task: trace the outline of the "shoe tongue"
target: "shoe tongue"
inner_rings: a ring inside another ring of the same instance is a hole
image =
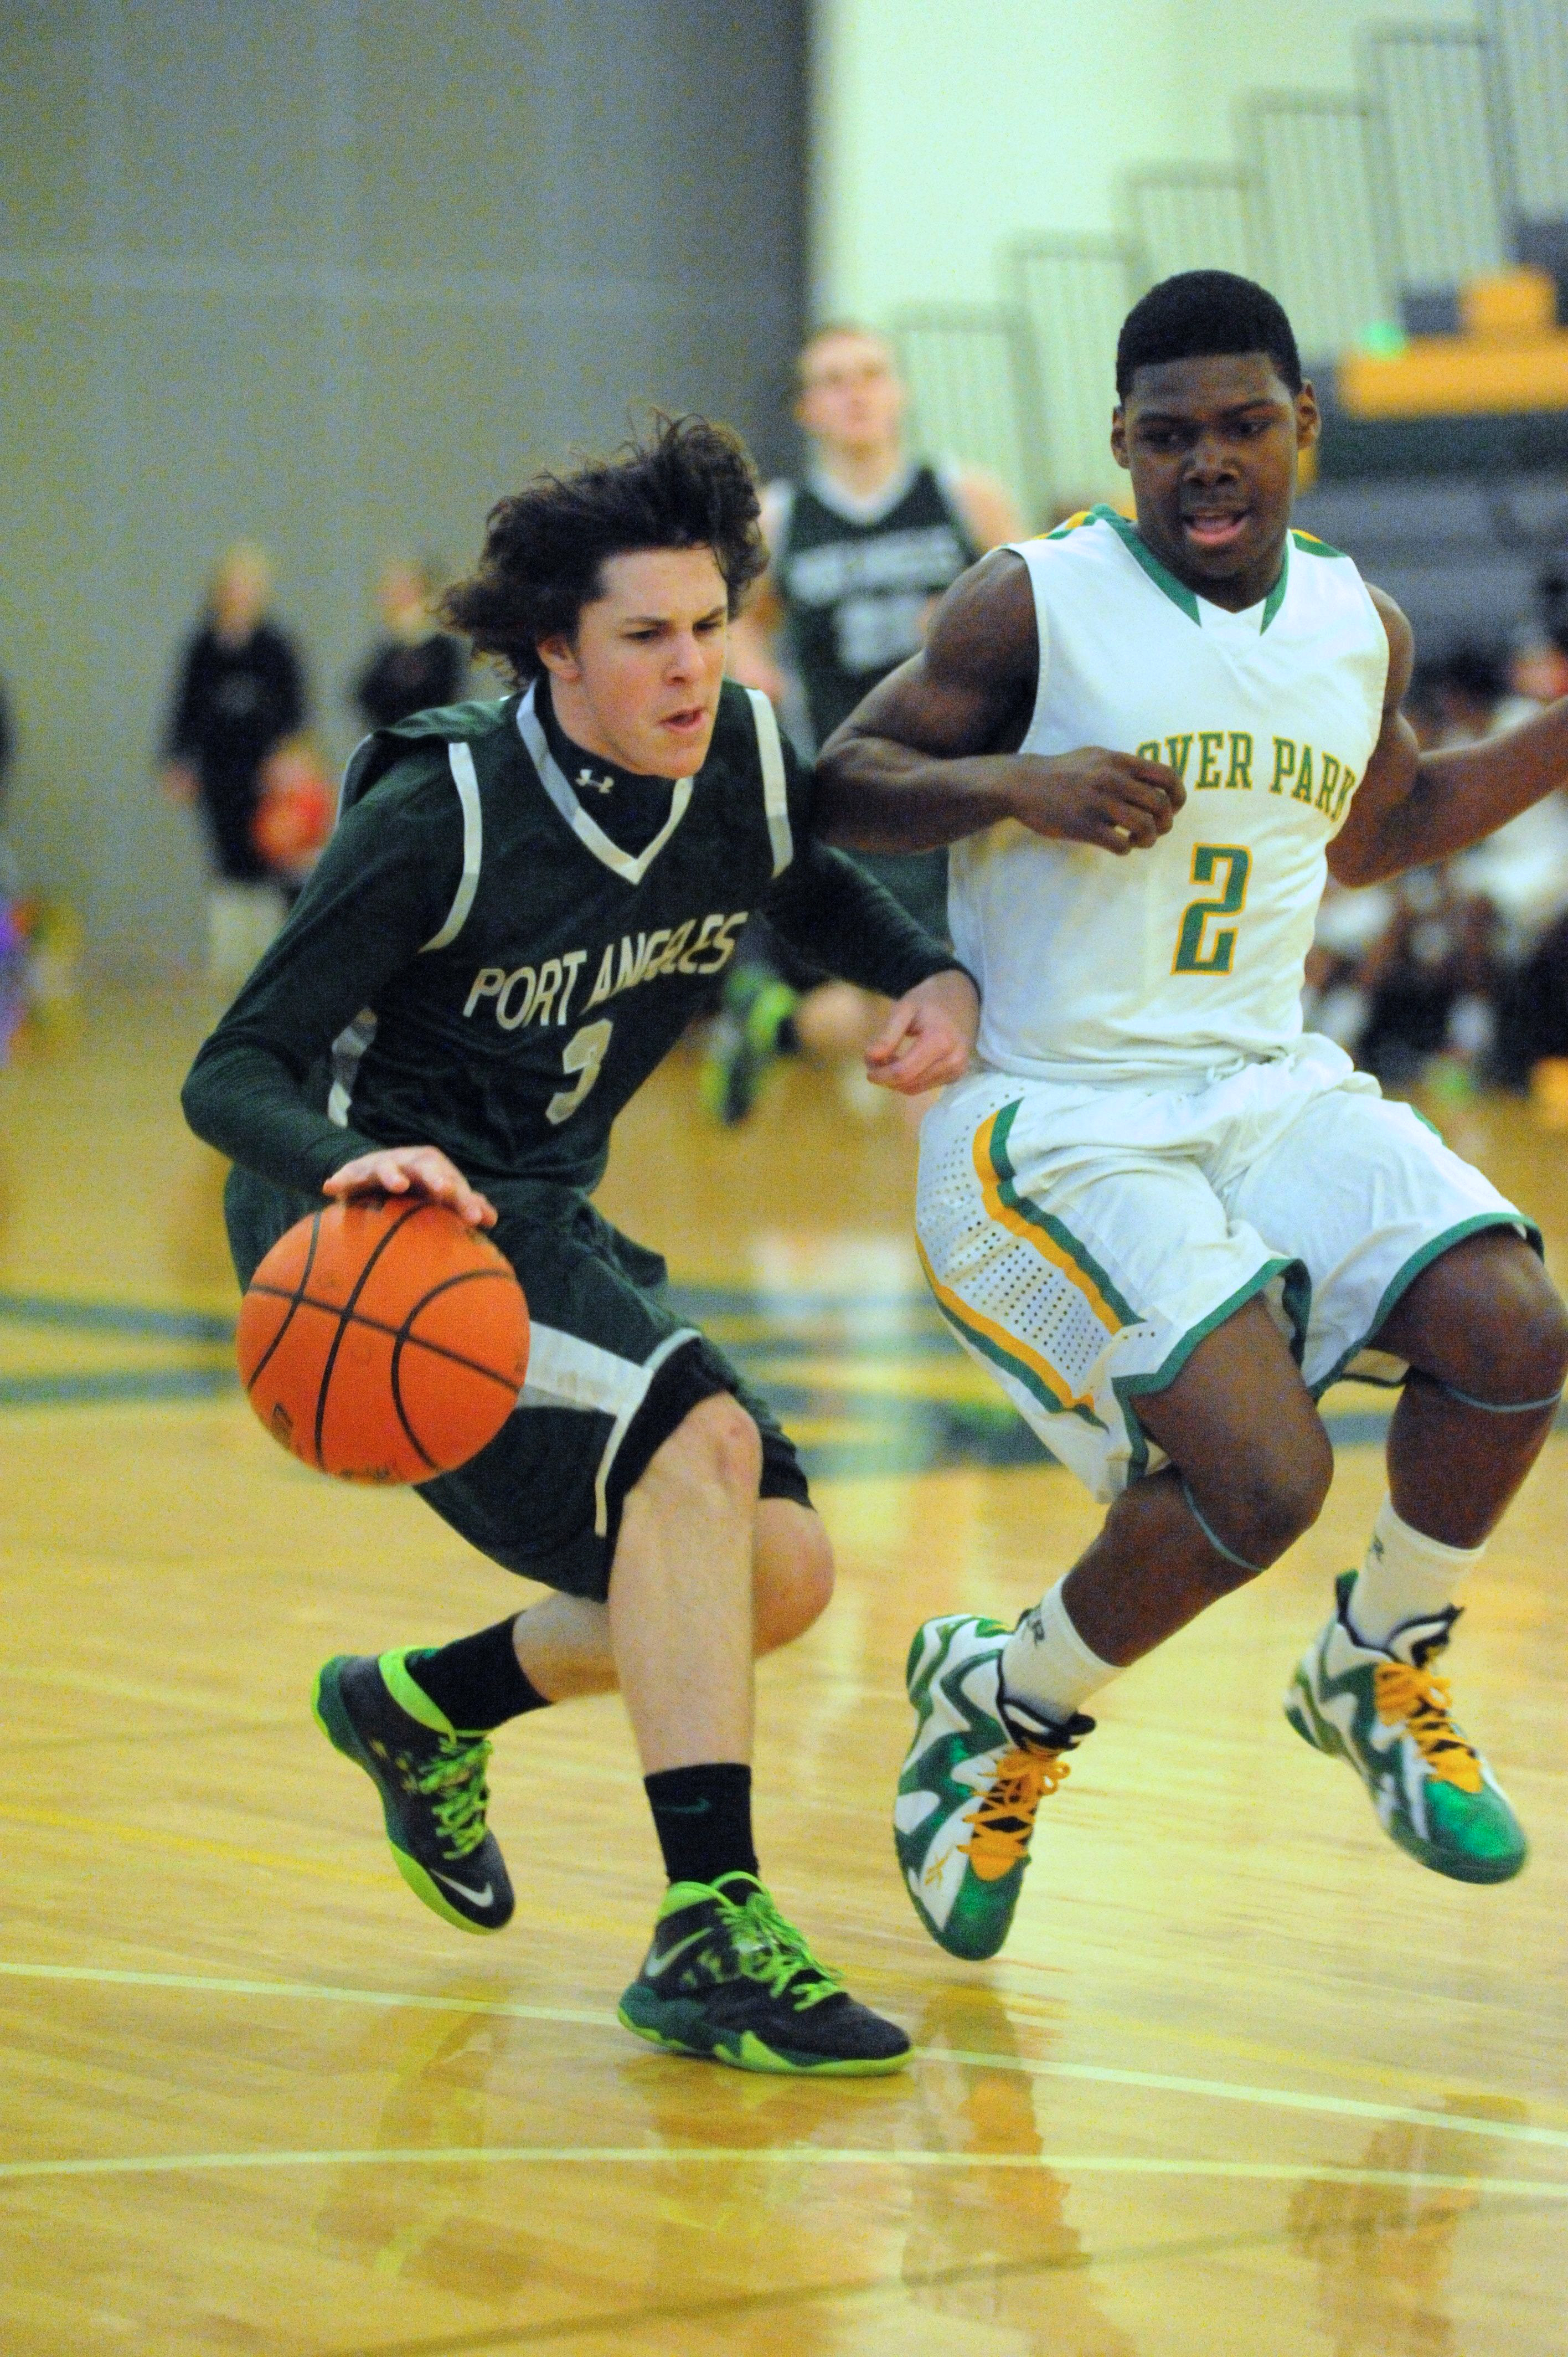
[[[1078,1739],[1093,1729],[1094,1720],[1078,1713],[1064,1722],[1052,1722],[1035,1706],[1021,1702],[1003,1691],[999,1682],[996,1712],[1007,1734],[1020,1749],[1059,1750],[1073,1748]]]
[[[734,1903],[743,1904],[763,1888],[758,1878],[748,1870],[733,1869],[716,1878],[709,1889],[721,1892]]]
[[[1460,1608],[1451,1607],[1403,1622],[1390,1634],[1383,1649],[1397,1660],[1419,1670],[1447,1646],[1453,1627],[1460,1615]]]

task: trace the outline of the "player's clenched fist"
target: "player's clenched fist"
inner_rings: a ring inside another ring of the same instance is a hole
[[[1090,747],[1057,756],[1018,756],[1013,763],[1008,796],[1012,816],[1041,836],[1090,843],[1121,856],[1134,848],[1148,848],[1168,832],[1187,796],[1179,774],[1167,766],[1130,754]]]

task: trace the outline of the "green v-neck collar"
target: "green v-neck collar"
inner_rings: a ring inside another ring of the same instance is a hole
[[[1157,587],[1197,627],[1203,627],[1199,601],[1196,594],[1158,559],[1142,538],[1134,524],[1109,506],[1100,503],[1090,512],[1090,521],[1103,522],[1112,529],[1133,559]],[[1286,534],[1279,576],[1266,597],[1260,621],[1260,636],[1266,632],[1283,606],[1288,585],[1291,538]]]

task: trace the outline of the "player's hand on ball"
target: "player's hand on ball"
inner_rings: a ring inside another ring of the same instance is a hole
[[[1058,756],[1018,756],[1012,765],[1016,774],[1011,794],[1012,814],[1033,832],[1047,837],[1089,843],[1118,856],[1152,845],[1167,832],[1187,797],[1180,775],[1167,765],[1122,752],[1088,747]]]
[[[980,1010],[978,994],[968,975],[953,968],[928,978],[896,1002],[883,1028],[865,1051],[865,1068],[871,1081],[904,1095],[915,1095],[956,1081],[966,1071],[977,1034]]]
[[[414,1191],[454,1211],[468,1226],[492,1228],[499,1215],[489,1200],[472,1187],[445,1154],[429,1145],[378,1150],[344,1165],[325,1182],[323,1191],[338,1201],[371,1192],[396,1196]]]

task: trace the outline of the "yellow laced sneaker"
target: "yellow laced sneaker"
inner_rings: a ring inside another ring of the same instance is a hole
[[[1366,1783],[1383,1830],[1418,1862],[1451,1878],[1473,1883],[1500,1883],[1520,1873],[1529,1848],[1520,1823],[1488,1765],[1452,1719],[1450,1684],[1430,1666],[1447,1645],[1459,1612],[1454,1608],[1403,1623],[1381,1648],[1364,1644],[1351,1619],[1356,1575],[1347,1571],[1337,1583],[1337,1610],[1299,1664],[1284,1706],[1289,1723],[1317,1750],[1347,1760]]]

